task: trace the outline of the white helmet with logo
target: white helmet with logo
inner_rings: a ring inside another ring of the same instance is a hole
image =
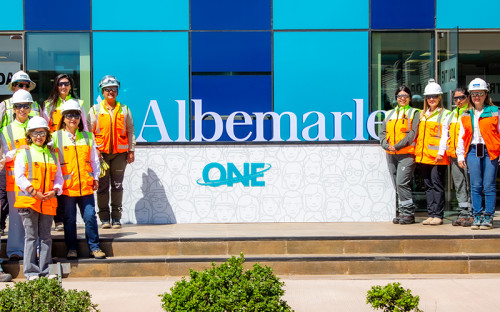
[[[34,130],[32,129],[44,128],[48,130],[50,130],[49,129],[47,121],[43,118],[39,116],[33,116],[28,122],[27,127],[27,131]]]
[[[79,103],[77,100],[73,99],[70,99],[64,103],[61,112],[61,114],[63,114],[68,111],[77,111],[81,112],[81,108]]]
[[[429,79],[428,83],[424,90],[424,96],[427,95],[438,95],[443,94],[442,89],[440,85],[436,83],[434,79]]]
[[[13,94],[12,100],[12,104],[25,103],[33,103],[33,100],[31,94],[27,91],[23,89],[20,89]]]
[[[113,86],[120,87],[120,83],[114,76],[110,75],[107,75],[103,77],[99,83],[99,88],[101,89],[105,87]]]
[[[471,91],[477,91],[481,90],[488,91],[488,85],[484,80],[479,78],[474,78],[469,84],[468,89],[469,93]]]
[[[28,74],[23,71],[17,71],[12,77],[11,81],[7,86],[8,90],[13,91],[12,84],[19,81],[27,81],[30,83],[30,87],[29,90],[31,91],[36,87],[36,83],[31,80]]]

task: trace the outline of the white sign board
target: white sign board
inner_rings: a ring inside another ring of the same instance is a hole
[[[0,62],[0,95],[8,95],[13,93],[7,89],[7,85],[10,81],[14,73],[20,70],[21,66],[21,64],[16,62]]]

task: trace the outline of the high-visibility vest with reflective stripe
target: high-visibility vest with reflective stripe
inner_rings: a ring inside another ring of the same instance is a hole
[[[6,106],[6,110],[1,123],[1,128],[2,128],[13,122],[15,118],[14,117],[14,111],[12,102],[12,98],[8,98],[10,99],[5,100]],[[37,102],[35,100],[32,104],[30,113],[29,114],[30,117],[37,116],[41,116],[40,110],[41,112],[41,110]]]
[[[51,133],[57,131],[58,126],[62,118],[62,114],[61,113],[63,104],[63,100],[59,97],[57,102],[56,104],[56,108],[51,116],[50,112],[51,108],[50,106],[50,102],[46,101],[45,102],[46,108],[47,106],[47,112],[49,115],[49,129]],[[83,107],[84,102],[83,101],[78,99],[79,104],[82,109],[82,113],[84,112]],[[68,95],[66,101],[72,98],[71,95]]]
[[[2,135],[3,139],[7,144],[9,151],[16,149],[23,145],[26,145],[26,136],[25,136],[28,120],[23,124],[17,122],[13,122],[8,125],[2,129]],[[6,177],[6,191],[15,191],[15,185],[14,168],[15,156],[12,160],[5,163]]]
[[[112,153],[121,153],[129,151],[129,143],[126,128],[126,123],[128,112],[127,106],[123,106],[118,102],[116,102],[113,116],[111,116],[103,101],[101,103],[93,106],[96,119],[95,125],[93,131],[95,139],[96,148],[103,153],[109,154]]]
[[[408,106],[401,109],[398,105],[398,107],[391,110],[387,113],[386,122],[386,135],[388,143],[393,146],[406,137],[406,136],[412,129],[412,124],[415,113],[419,111],[418,109],[412,108]],[[395,152],[386,151],[387,153],[394,154],[413,154],[414,152],[415,142],[413,142],[409,145]]]
[[[72,197],[83,196],[93,194],[93,182],[94,180],[91,162],[91,147],[93,144],[92,133],[76,131],[74,143],[68,136],[68,132],[62,130],[58,130],[52,134],[52,139],[54,143],[54,147],[58,155],[64,182],[63,187],[63,194]]]
[[[25,174],[28,180],[36,191],[42,194],[53,190],[53,186],[57,170],[57,159],[55,154],[50,152],[50,150],[46,147],[40,147],[32,143],[29,150],[21,150],[16,157],[23,157],[25,164]],[[15,193],[16,191],[16,197],[14,207],[19,208],[30,208],[42,214],[49,215],[56,215],[57,204],[57,200],[55,197],[45,201],[40,201],[38,200],[27,192],[20,190],[16,183]]]
[[[456,152],[456,148],[458,143],[459,138],[460,124],[459,120],[464,111],[465,111],[466,107],[461,109],[457,107],[456,109],[451,112],[448,119],[449,129],[449,138],[447,143],[448,147],[447,153],[450,157],[457,158]]]
[[[495,159],[500,156],[500,134],[498,133],[499,111],[498,107],[489,105],[484,107],[483,111],[479,118],[479,129],[487,149],[490,160]],[[467,110],[462,115],[461,119],[464,130],[463,140],[464,140],[465,155],[467,155],[473,136],[474,123],[473,110]]]
[[[445,165],[449,165],[449,159],[447,153],[443,154],[443,159],[437,163],[434,162],[439,150],[440,141],[442,134],[442,124],[449,115],[450,111],[442,108],[443,109],[437,109],[427,118],[424,113],[420,115],[419,131],[417,139],[417,143],[415,149],[415,161],[419,163],[430,164]]]

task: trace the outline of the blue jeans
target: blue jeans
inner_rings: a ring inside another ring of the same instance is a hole
[[[471,188],[471,196],[474,215],[478,215],[483,214],[483,209],[485,215],[494,215],[495,211],[496,197],[496,179],[498,167],[498,158],[491,160],[490,159],[485,146],[484,157],[480,158],[476,157],[476,145],[471,144],[466,159],[468,168],[469,168]],[[483,189],[485,196],[485,208],[482,207],[482,195]]]
[[[77,197],[72,197],[64,195],[61,195],[61,199],[64,207],[64,233],[66,245],[68,250],[77,250],[77,246],[76,205],[78,204],[79,210],[85,224],[85,235],[90,251],[100,249],[97,220],[95,210],[95,205],[94,194]]]

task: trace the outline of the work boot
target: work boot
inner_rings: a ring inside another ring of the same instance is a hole
[[[471,217],[465,217],[461,224],[464,227],[470,227],[473,223],[474,219]]]
[[[482,230],[489,230],[493,228],[493,220],[492,216],[488,215],[484,215],[484,216],[479,228]]]
[[[101,228],[104,229],[110,229],[111,227],[110,220],[108,219],[106,220],[102,220],[101,223],[102,221]]]
[[[97,249],[91,252],[91,257],[94,257],[96,259],[105,259],[106,257],[106,255],[101,249]]]
[[[403,225],[406,224],[411,224],[415,223],[415,219],[414,216],[403,216],[399,218],[399,224]]]
[[[463,221],[464,221],[465,218],[461,217],[457,217],[456,219],[452,221],[452,226],[461,226]]]
[[[64,224],[62,222],[58,222],[56,223],[55,224],[55,231],[60,232],[64,231]]]
[[[399,224],[399,217],[394,217],[396,218],[393,218],[392,222],[394,223],[392,224]]]
[[[473,222],[471,226],[472,231],[473,230],[477,230],[479,229],[482,222],[482,215],[475,215],[474,218]]]
[[[112,225],[112,229],[119,229],[121,228],[121,224],[119,219],[113,219]]]
[[[0,282],[10,282],[12,279],[12,275],[8,273],[6,273],[2,271],[0,271]]]
[[[67,259],[69,260],[73,259],[77,259],[77,250],[69,250],[67,254]]]

